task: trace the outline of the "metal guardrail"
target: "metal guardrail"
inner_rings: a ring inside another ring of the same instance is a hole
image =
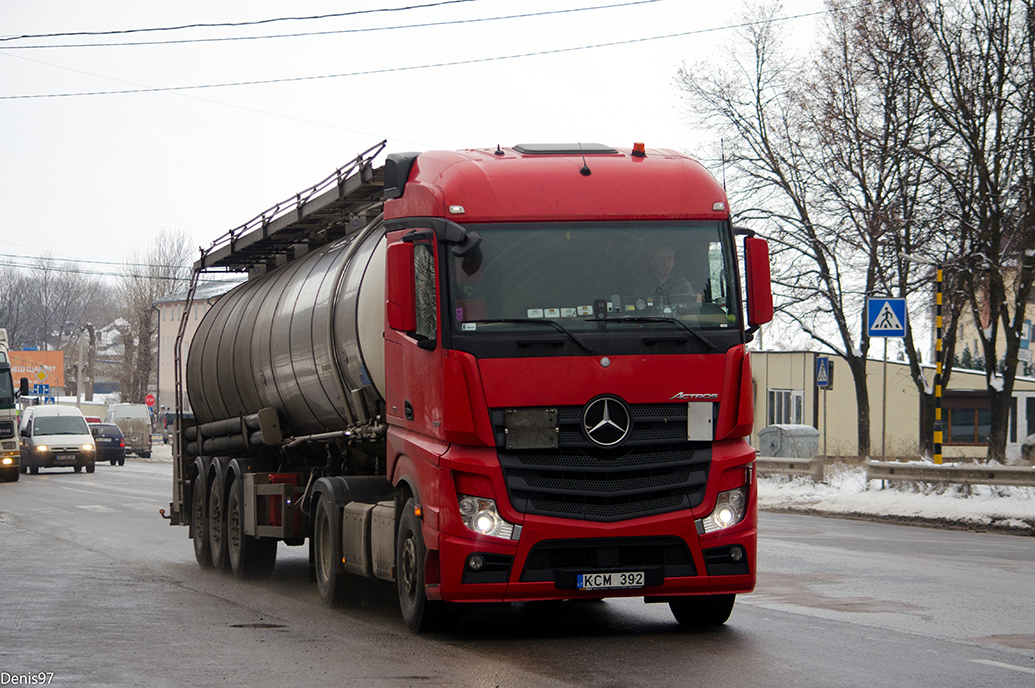
[[[963,465],[940,465],[913,463],[881,462],[871,461],[866,464],[866,480],[905,481],[945,484],[1010,486],[1021,487],[1035,487],[1035,467]]]
[[[809,477],[816,482],[822,482],[824,475],[824,457],[800,458],[759,457],[756,460],[756,468],[759,474],[772,474]]]

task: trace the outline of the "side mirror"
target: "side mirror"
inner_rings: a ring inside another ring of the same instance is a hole
[[[413,332],[416,328],[415,293],[414,258],[414,244],[410,242],[399,242],[389,246],[387,250],[386,268],[387,272],[386,287],[386,313],[387,323],[390,328],[405,332]]]
[[[26,377],[22,377],[20,380],[19,396],[28,396],[29,392],[29,382]]]
[[[745,255],[745,271],[747,283],[747,308],[748,322],[751,329],[755,330],[761,325],[772,321],[774,313],[772,294],[768,244],[764,239],[753,237],[748,237],[744,239]]]

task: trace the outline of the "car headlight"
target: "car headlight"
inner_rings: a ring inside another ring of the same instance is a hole
[[[720,493],[717,499],[715,507],[709,515],[697,521],[697,530],[699,534],[715,532],[735,525],[742,521],[747,511],[748,484],[735,489]]]
[[[95,450],[94,444],[90,443],[84,443],[81,447],[82,450],[87,452],[91,452]]]
[[[470,530],[480,535],[510,539],[518,539],[520,532],[520,527],[506,521],[499,515],[495,502],[491,499],[458,494],[459,509],[463,523]]]
[[[35,451],[42,453],[47,452],[49,449],[47,445],[38,445],[35,447]]]

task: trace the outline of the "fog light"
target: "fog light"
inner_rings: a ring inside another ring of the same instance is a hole
[[[471,570],[476,571],[481,570],[485,563],[484,557],[480,555],[476,554],[470,557],[468,561],[468,566]]]
[[[497,510],[494,500],[486,498],[463,495],[458,495],[458,505],[462,521],[467,528],[481,535],[510,539],[518,539],[521,529],[502,519]]]
[[[742,560],[744,556],[744,552],[742,548],[738,546],[735,546],[730,549],[729,558],[734,562],[738,562]]]

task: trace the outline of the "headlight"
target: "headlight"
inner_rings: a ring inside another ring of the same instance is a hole
[[[81,446],[82,451],[91,452],[95,450],[94,444],[90,443],[86,443]]]
[[[520,532],[520,526],[516,526],[502,519],[497,510],[494,500],[486,498],[458,494],[459,509],[463,523],[469,529],[480,535],[510,539],[518,539]]]
[[[13,463],[13,459],[9,457],[4,457],[2,460],[2,465],[12,465]]]
[[[697,529],[699,534],[715,532],[735,525],[743,520],[747,510],[748,484],[744,486],[728,491],[719,494],[715,507],[711,513],[706,517],[697,521]]]
[[[40,453],[47,452],[49,449],[47,445],[37,445],[34,450]]]

